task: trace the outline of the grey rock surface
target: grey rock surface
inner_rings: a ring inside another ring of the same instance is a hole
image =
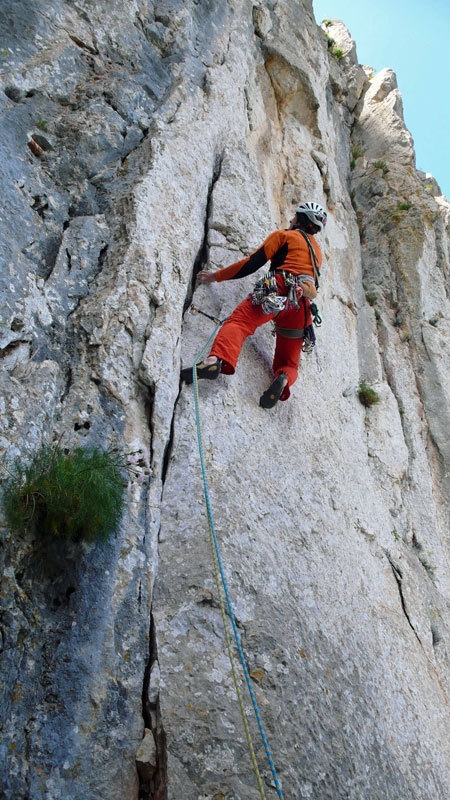
[[[1,527],[0,647],[2,795],[9,800],[251,800],[261,796],[251,763],[228,656],[211,551],[198,451],[193,389],[179,384],[180,365],[189,365],[214,331],[214,322],[188,311],[191,302],[222,320],[251,288],[254,278],[194,288],[197,271],[227,265],[258,246],[272,229],[285,226],[297,201],[311,198],[327,206],[330,221],[320,240],[323,252],[317,356],[305,356],[290,400],[267,413],[257,402],[270,380],[273,339],[267,325],[245,344],[235,375],[199,385],[205,469],[226,578],[252,681],[285,799],[443,800],[450,794],[449,641],[450,354],[449,259],[450,205],[432,176],[416,170],[412,139],[405,126],[396,75],[387,68],[376,76],[358,63],[355,43],[340,20],[318,28],[310,1],[134,0],[125,6],[115,0],[52,0],[45,6],[20,0],[7,8],[0,21],[1,325],[0,450],[5,459],[26,458],[44,441],[117,447],[129,464],[126,513],[109,543],[49,545]],[[244,684],[243,700],[267,799],[277,795]],[[365,409],[357,395],[363,381],[378,393],[379,402]],[[344,55],[334,56],[330,37]]]

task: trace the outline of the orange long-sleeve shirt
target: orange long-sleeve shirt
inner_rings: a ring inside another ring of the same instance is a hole
[[[272,269],[282,269],[295,274],[308,274],[314,278],[314,271],[310,252],[306,241],[298,230],[276,230],[267,237],[263,244],[248,256],[214,273],[214,279],[218,282],[245,277],[255,272],[270,260]],[[312,235],[307,236],[315,253],[318,269],[322,264],[322,254],[319,246]]]

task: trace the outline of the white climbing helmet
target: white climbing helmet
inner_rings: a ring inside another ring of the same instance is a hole
[[[313,222],[321,231],[325,227],[327,219],[327,213],[324,208],[315,202],[307,202],[299,205],[296,209],[297,213],[305,214],[311,222]]]

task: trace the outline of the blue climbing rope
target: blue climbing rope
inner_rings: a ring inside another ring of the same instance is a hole
[[[231,667],[251,757],[261,797],[265,798],[264,790],[255,755],[239,683],[235,670],[234,659],[228,632],[227,613],[231,623],[237,650],[259,730],[270,768],[278,797],[284,798],[270,749],[248,669],[239,631],[237,627],[225,574],[218,541],[215,530],[204,461],[198,391],[198,381],[196,368],[214,337],[218,328],[224,323],[220,321],[195,359],[193,367],[193,381],[197,434],[199,453],[212,551],[218,593]],[[223,601],[223,595],[225,596],[226,610]]]

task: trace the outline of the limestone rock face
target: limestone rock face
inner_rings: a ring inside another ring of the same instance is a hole
[[[2,797],[41,800],[181,800],[250,800],[262,796],[252,766],[229,659],[216,582],[199,460],[193,387],[179,384],[180,365],[189,365],[214,332],[214,321],[188,310],[191,304],[222,320],[251,289],[255,277],[194,288],[198,270],[228,265],[259,245],[272,229],[287,226],[296,202],[312,199],[327,206],[330,221],[319,239],[324,255],[319,302],[323,325],[317,332],[317,355],[305,355],[290,400],[267,412],[257,402],[271,379],[273,339],[268,325],[245,343],[235,375],[199,384],[203,455],[214,525],[237,627],[284,798],[367,800],[445,798],[450,794],[449,644],[450,352],[449,261],[450,205],[432,176],[415,170],[413,142],[404,125],[400,92],[391,69],[373,76],[358,63],[355,42],[339,20],[318,28],[310,0],[109,2],[51,0],[45,8],[20,0],[7,9],[0,24],[3,207],[1,215],[1,450],[6,460],[29,456],[41,442],[118,447],[128,465],[127,505],[121,524],[109,542],[64,544],[1,530],[0,656],[2,693]],[[245,686],[241,689],[264,792],[269,799],[277,794]],[[377,392],[379,402],[366,408],[358,398],[362,382]]]

